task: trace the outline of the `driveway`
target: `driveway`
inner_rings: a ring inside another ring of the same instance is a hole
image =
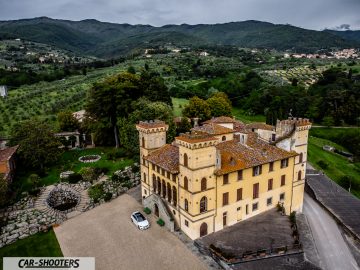
[[[182,270],[187,269],[206,269],[204,263],[191,253],[183,243],[171,233],[164,228],[157,225],[156,220],[152,217],[150,218],[151,228],[145,231],[138,230],[130,221],[130,216],[133,211],[142,209],[141,205],[131,196],[125,194],[110,202],[102,205],[71,219],[54,229],[64,256],[96,257],[96,269],[103,270],[124,270],[129,269],[134,270],[157,269],[161,270],[176,269]]]
[[[336,223],[326,211],[317,204],[309,195],[305,193],[303,213],[306,215],[314,238],[316,247],[318,251],[320,259],[320,267],[327,270],[357,270],[359,269],[355,260],[349,248],[345,242],[340,229]]]

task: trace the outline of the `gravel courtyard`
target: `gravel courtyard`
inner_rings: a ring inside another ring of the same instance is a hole
[[[130,216],[133,211],[142,209],[141,205],[131,196],[125,194],[110,202],[102,205],[69,220],[54,229],[64,256],[96,257],[96,269],[103,270],[123,270],[130,269],[135,270],[156,269],[160,270],[177,269],[185,270],[206,269],[206,267],[196,256],[192,254],[182,242],[171,233],[164,228],[157,225],[155,218],[150,218],[151,228],[145,231],[138,230],[130,221]]]

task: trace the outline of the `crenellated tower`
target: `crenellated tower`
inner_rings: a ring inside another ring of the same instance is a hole
[[[180,210],[184,218],[181,222],[180,226],[182,230],[193,237],[199,237],[200,226],[205,222],[207,225],[207,233],[213,232],[213,218],[209,215],[214,215],[216,206],[216,179],[213,173],[216,165],[216,146],[219,139],[211,135],[193,131],[192,133],[182,134],[176,138],[176,143],[179,148],[179,202]]]
[[[292,202],[291,211],[302,211],[304,189],[306,169],[308,143],[309,131],[312,125],[309,119],[301,118],[297,118],[289,117],[287,120],[277,121],[276,130],[276,139],[275,143],[277,147],[281,148],[288,151],[294,151],[299,154],[295,159],[294,173],[293,186],[293,194],[294,194]]]
[[[141,173],[142,195],[143,198],[149,195],[151,187],[152,189],[149,173],[148,163],[145,159],[150,153],[162,147],[166,144],[166,133],[168,129],[168,126],[165,122],[157,120],[149,121],[140,121],[136,126],[137,131],[138,129],[139,134],[140,156],[140,169]]]

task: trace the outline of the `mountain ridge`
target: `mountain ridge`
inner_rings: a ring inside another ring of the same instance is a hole
[[[299,52],[309,52],[321,49],[337,48],[360,47],[360,35],[353,31],[346,34],[328,30],[323,31],[309,30],[286,24],[276,24],[252,20],[212,24],[182,24],[178,25],[172,24],[161,26],[121,24],[100,21],[93,19],[88,19],[77,21],[54,19],[47,17],[36,17],[38,18],[4,21],[0,21],[0,38],[20,38],[48,44],[61,48],[84,54],[107,58],[125,55],[137,49],[149,46],[157,46],[166,44],[170,42],[175,45],[180,46],[225,45],[254,48],[264,48],[282,50],[291,50]]]

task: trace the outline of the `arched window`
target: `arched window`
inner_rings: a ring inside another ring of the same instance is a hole
[[[302,172],[300,170],[298,173],[298,180],[301,180],[302,178]]]
[[[146,179],[147,181],[146,177],[146,173],[143,173],[143,180],[146,184]]]
[[[187,190],[188,190],[188,178],[186,177],[184,177],[184,189]]]
[[[188,211],[188,201],[186,198],[184,202],[184,207],[185,211],[189,212]]]
[[[206,212],[207,210],[207,196],[206,198],[205,196],[201,198],[200,203],[200,213]]]
[[[162,194],[163,198],[166,198],[166,185],[164,180],[162,180]]]
[[[161,195],[161,182],[159,177],[157,177],[157,182],[158,186],[157,184],[158,188],[158,195]]]
[[[142,137],[142,147],[145,148],[145,139],[146,138]]]
[[[177,191],[176,187],[173,187],[172,190],[173,204],[176,208],[177,202]]]
[[[155,174],[152,175],[152,179],[153,189],[154,193],[156,193],[156,187],[157,185],[156,178]]]
[[[222,136],[222,141],[226,141],[226,136]]]
[[[187,167],[188,165],[188,157],[186,153],[184,155],[184,166]]]
[[[202,178],[201,183],[201,191],[203,191],[207,189],[207,179],[206,178]]]
[[[299,158],[299,163],[302,163],[303,161],[303,153],[300,153]]]
[[[171,203],[172,196],[172,192],[171,187],[169,183],[167,183],[167,190],[168,202]]]
[[[206,224],[205,222],[201,224],[200,229],[200,237],[207,235],[208,231],[207,233],[208,228],[207,223]]]

